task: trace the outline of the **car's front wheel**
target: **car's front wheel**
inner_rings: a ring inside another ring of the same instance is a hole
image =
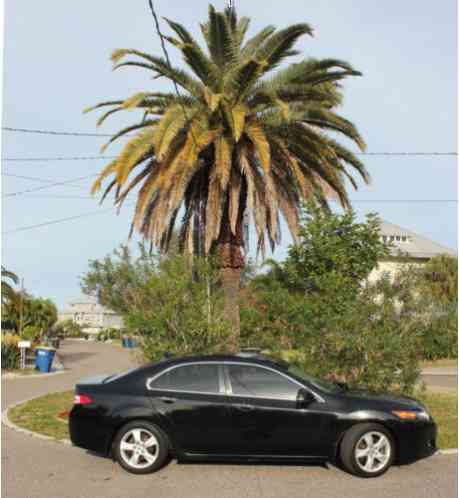
[[[135,474],[145,474],[158,470],[167,463],[169,456],[169,443],[166,435],[157,426],[145,421],[134,421],[123,426],[116,436],[113,446],[114,456],[121,466],[128,471]]]
[[[395,447],[393,439],[389,431],[383,426],[379,424],[361,424],[351,428],[344,436],[340,449],[340,454],[341,460],[346,470],[356,475],[363,477],[376,477],[384,474],[393,463],[395,455]]]

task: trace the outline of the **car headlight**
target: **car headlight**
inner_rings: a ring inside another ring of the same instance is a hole
[[[428,412],[424,410],[419,411],[413,410],[396,410],[391,412],[399,418],[403,420],[422,420],[426,421],[430,420],[430,416]]]

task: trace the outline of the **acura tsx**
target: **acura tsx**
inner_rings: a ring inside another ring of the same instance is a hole
[[[104,375],[81,380],[75,387],[75,401],[69,417],[69,426],[72,443],[76,446],[111,456],[127,471],[138,475],[158,470],[172,458],[183,460],[215,460],[328,461],[335,462],[348,471],[362,477],[374,477],[384,474],[392,464],[409,463],[434,453],[436,449],[436,425],[424,406],[415,399],[348,389],[343,385],[317,379],[288,364],[259,355],[222,355],[169,358],[114,376]]]

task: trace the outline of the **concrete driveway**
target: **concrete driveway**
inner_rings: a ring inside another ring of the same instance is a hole
[[[129,475],[109,459],[99,457],[67,445],[36,439],[11,430],[2,425],[2,496],[6,498],[138,498],[142,497],[199,498],[259,497],[264,498],[357,498],[361,497],[448,498],[457,496],[457,456],[435,456],[412,465],[393,468],[382,478],[365,480],[353,477],[331,466],[297,465],[288,466],[284,465],[170,464],[158,473],[145,476]],[[47,378],[29,379],[25,378],[2,380],[2,409],[14,402],[45,393],[72,388],[76,380],[85,375],[123,370],[133,365],[133,359],[127,351],[113,346],[94,343],[65,341],[60,351],[67,373]]]

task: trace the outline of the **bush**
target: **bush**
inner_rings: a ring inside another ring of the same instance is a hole
[[[1,350],[2,368],[9,370],[18,369],[20,366],[20,352],[18,348],[18,342],[22,339],[18,336],[14,335],[3,335],[1,341]]]
[[[422,342],[423,358],[427,360],[434,360],[444,358],[457,358],[458,347],[457,319],[458,320],[457,308],[454,306],[428,321],[429,322],[418,327]]]
[[[229,328],[223,314],[223,297],[218,286],[218,271],[208,262],[194,258],[192,268],[187,257],[178,256],[160,261],[156,273],[151,275],[130,294],[131,303],[129,312],[125,318],[126,332],[139,336],[139,345],[145,358],[152,361],[162,358],[166,351],[174,355],[180,355],[219,352],[226,351]]]
[[[419,337],[400,321],[393,306],[387,303],[381,306],[374,301],[371,291],[367,290],[337,311],[331,302],[322,296],[318,298],[311,296],[307,297],[270,291],[259,294],[258,312],[251,308],[241,314],[243,325],[242,332],[244,341],[251,345],[257,345],[318,377],[346,383],[351,387],[363,386],[373,390],[391,390],[412,393],[419,376],[418,364],[421,353]],[[255,333],[252,324],[256,324]]]
[[[347,383],[350,387],[365,386],[372,390],[394,390],[411,393],[419,376],[418,364],[421,354],[420,338],[410,326],[411,322],[401,320],[396,300],[376,287],[364,283],[379,259],[387,255],[387,248],[380,240],[377,217],[369,216],[365,223],[356,223],[353,214],[328,214],[309,207],[300,230],[298,244],[290,247],[285,262],[272,265],[271,272],[254,280],[250,288],[252,295],[244,300],[241,316],[241,336],[243,344],[264,348],[317,376]]]

